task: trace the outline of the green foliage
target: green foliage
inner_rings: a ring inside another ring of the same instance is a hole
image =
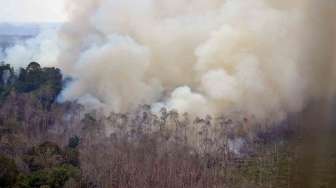
[[[80,138],[78,136],[74,136],[69,139],[68,146],[65,150],[65,158],[66,162],[75,166],[79,166],[80,162],[79,161],[79,155],[78,148],[77,148],[80,143]]]
[[[80,141],[79,137],[77,136],[73,136],[75,137],[71,137],[69,140],[68,147],[71,148],[75,148],[79,145]]]
[[[8,188],[13,186],[16,181],[16,178],[18,174],[18,171],[15,162],[12,160],[3,156],[0,156],[0,187],[5,188],[9,187]]]
[[[31,172],[27,174],[21,174],[18,179],[17,186],[25,188],[42,187],[40,186],[55,188],[63,187],[66,181],[70,179],[79,179],[80,171],[78,167],[78,151],[72,148],[68,148],[64,151],[57,145],[51,142],[46,142],[42,144],[31,149],[24,158],[24,160],[28,166]]]
[[[24,188],[39,187],[47,184],[48,180],[48,176],[47,172],[43,171],[36,171],[38,172],[34,172],[28,175],[21,175],[18,179],[17,186],[20,187]]]
[[[4,99],[9,93],[12,88],[12,85],[15,78],[14,72],[13,68],[9,67],[11,66],[7,64],[8,65],[0,65],[0,100],[3,101]]]
[[[27,154],[24,158],[24,160],[27,164],[29,168],[31,171],[35,171],[40,170],[46,168],[50,168],[53,166],[61,164],[64,162],[63,152],[62,151],[56,144],[50,142],[46,142],[36,147],[33,147]]]
[[[20,68],[19,75],[15,75],[13,69],[10,65],[0,65],[0,100],[4,100],[7,95],[12,91],[16,91],[18,93],[32,93],[34,98],[38,99],[44,108],[50,108],[50,106],[55,100],[58,95],[62,90],[63,78],[60,70],[56,68],[42,68],[37,62],[32,62],[25,68]]]
[[[73,148],[66,148],[65,151],[64,155],[65,159],[65,162],[74,166],[79,166],[79,153],[77,149]]]
[[[43,105],[47,106],[53,103],[58,95],[61,91],[63,86],[62,85],[62,75],[59,69],[53,68],[43,68],[42,73],[42,75],[44,82],[40,87],[40,90],[37,95],[38,99],[40,100]]]
[[[52,187],[62,187],[66,181],[70,178],[78,178],[80,173],[79,169],[71,165],[65,165],[62,165],[51,170],[48,181],[48,184]]]
[[[49,107],[55,100],[57,96],[62,90],[62,75],[59,69],[53,68],[41,68],[38,63],[33,62],[28,65],[27,69],[21,69],[20,74],[15,84],[15,89],[20,93],[28,93],[33,92],[35,97],[41,102],[44,107]]]
[[[40,170],[26,175],[20,175],[19,179],[17,183],[17,187],[27,188],[40,187],[42,186],[54,188],[61,188],[70,178],[77,179],[79,178],[80,174],[80,170],[72,165],[64,164],[52,168]]]
[[[37,72],[41,71],[41,66],[36,62],[32,62],[27,66],[26,71],[29,72]]]
[[[19,77],[15,85],[16,90],[21,93],[27,93],[35,90],[39,88],[41,84],[45,81],[43,78],[42,74],[42,70],[39,65],[36,65],[36,63],[30,63],[26,69],[22,69],[22,67],[20,71]]]

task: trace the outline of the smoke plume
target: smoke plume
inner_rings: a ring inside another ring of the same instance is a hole
[[[68,6],[70,21],[64,25],[59,34],[60,51],[57,64],[73,81],[63,90],[60,100],[76,100],[90,108],[102,109],[106,112],[127,112],[142,104],[151,104],[154,112],[163,107],[202,116],[208,114],[217,115],[237,111],[248,114],[259,120],[271,119],[275,121],[282,120],[287,114],[301,111],[310,100],[323,97],[330,92],[331,74],[334,68],[331,60],[333,31],[332,22],[335,17],[335,1],[292,0],[125,0],[70,0]]]
[[[46,28],[41,30],[37,37],[22,41],[16,43],[13,47],[5,49],[4,53],[0,58],[9,63],[17,70],[22,67],[26,67],[31,61],[35,61],[40,62],[45,66],[57,66],[58,64],[57,59],[60,54],[60,48],[58,38],[58,33],[57,29],[53,28]]]

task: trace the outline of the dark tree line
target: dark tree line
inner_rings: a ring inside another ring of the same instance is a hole
[[[56,68],[42,68],[37,62],[31,62],[25,69],[23,68],[20,69],[18,74],[15,74],[14,70],[8,65],[4,65],[0,66],[0,77],[2,78],[0,83],[0,96],[2,96],[2,100],[5,100],[8,95],[12,92],[19,93],[30,93],[34,95],[45,108],[48,108],[55,100],[58,95],[62,89],[62,84],[63,78],[60,70]]]

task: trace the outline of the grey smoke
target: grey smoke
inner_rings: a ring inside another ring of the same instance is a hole
[[[295,0],[134,0],[70,0],[68,6],[70,21],[63,26],[55,41],[57,48],[51,60],[40,58],[41,62],[53,63],[61,68],[65,74],[75,79],[65,88],[59,99],[64,100],[76,100],[89,108],[100,109],[107,113],[112,112],[127,112],[142,104],[151,104],[154,112],[163,107],[202,116],[209,114],[216,115],[238,111],[261,121],[268,119],[278,121],[286,118],[287,114],[301,111],[310,100],[333,95],[334,91],[330,86],[334,79],[331,75],[335,67],[330,57],[333,52],[332,41],[334,34],[332,27],[335,16],[335,1]],[[49,52],[43,51],[41,47],[39,52],[44,54]]]

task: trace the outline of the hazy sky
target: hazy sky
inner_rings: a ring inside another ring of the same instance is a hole
[[[64,9],[64,0],[0,0],[0,22],[60,22],[66,20],[66,15]]]

